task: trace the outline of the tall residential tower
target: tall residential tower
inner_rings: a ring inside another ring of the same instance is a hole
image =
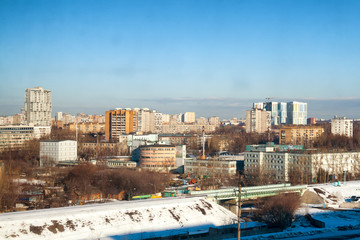
[[[34,88],[27,88],[25,91],[25,104],[24,104],[26,124],[32,124],[35,126],[51,126],[51,114],[52,110],[51,97],[51,90],[46,90],[40,87],[36,87]]]

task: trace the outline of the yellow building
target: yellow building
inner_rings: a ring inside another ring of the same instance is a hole
[[[106,111],[105,116],[105,135],[107,140],[116,139],[118,139],[120,135],[124,134],[128,134],[132,132],[136,132],[137,130],[137,116],[136,111],[132,110],[124,109],[118,109],[114,110]]]
[[[282,145],[303,145],[308,146],[312,144],[314,140],[321,136],[321,135],[324,131],[323,127],[311,125],[309,127],[308,125],[302,126],[297,125],[295,126],[281,126],[279,130],[279,143]]]
[[[105,124],[101,123],[78,123],[77,126],[79,131],[83,133],[104,133]],[[68,126],[69,130],[74,131],[76,131],[76,123],[70,123]]]
[[[176,168],[176,150],[175,146],[171,145],[142,145],[144,146],[140,146],[139,157],[139,165],[140,167],[158,171],[168,171],[172,169]]]

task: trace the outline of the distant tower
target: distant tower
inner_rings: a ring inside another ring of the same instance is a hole
[[[299,125],[306,125],[307,123],[307,103],[292,101],[294,102],[288,102],[287,105],[287,122],[288,124]]]
[[[51,97],[51,90],[46,90],[40,87],[36,87],[34,88],[27,88],[25,91],[25,104],[24,104],[26,124],[34,124],[34,126],[51,126],[51,114],[52,110]]]
[[[251,108],[253,109],[246,111],[246,132],[249,133],[263,133],[268,132],[271,126],[271,112],[267,111],[264,109]]]

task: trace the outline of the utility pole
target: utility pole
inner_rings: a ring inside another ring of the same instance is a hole
[[[202,155],[205,156],[205,129],[203,125],[202,132],[202,136],[203,140],[202,138],[203,142],[202,151]]]
[[[241,175],[239,172],[238,192],[239,190],[238,197],[238,227],[237,240],[240,240],[241,238]]]

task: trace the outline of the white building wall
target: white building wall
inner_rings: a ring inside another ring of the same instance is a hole
[[[52,164],[61,162],[62,161],[76,161],[77,159],[77,142],[72,140],[66,140],[62,141],[41,141],[40,144],[40,161],[41,165],[44,165],[48,162]]]
[[[353,120],[349,119],[347,119],[344,117],[342,118],[335,118],[331,120],[331,133],[335,135],[344,135],[348,137],[353,137]]]

